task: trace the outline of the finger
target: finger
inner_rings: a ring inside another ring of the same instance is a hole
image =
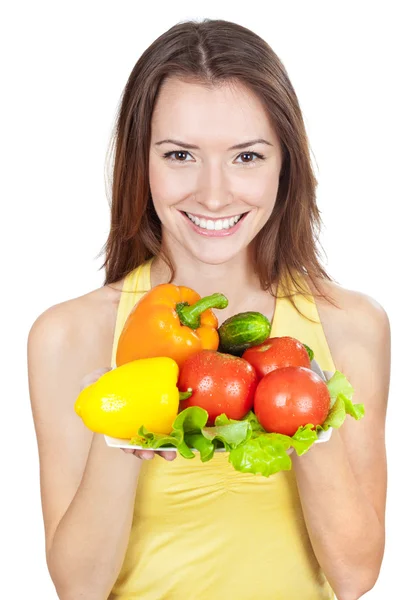
[[[163,458],[169,461],[171,461],[175,459],[177,455],[177,452],[171,451],[155,451],[157,452],[150,451],[140,451],[136,449],[132,449],[122,448],[120,449],[127,453],[133,454],[139,458],[144,458],[148,460],[148,459],[153,458],[153,454],[158,454]],[[151,454],[152,455],[147,457],[141,455],[144,452]]]
[[[169,461],[170,461],[174,460],[177,456],[177,452],[175,451],[160,451],[158,452],[160,456]]]
[[[155,454],[155,452],[151,450],[135,450],[134,453],[136,456],[142,459],[147,460],[154,458]]]

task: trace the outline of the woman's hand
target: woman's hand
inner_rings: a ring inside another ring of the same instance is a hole
[[[133,454],[137,457],[144,460],[148,460],[153,459],[156,454],[160,456],[166,460],[170,461],[175,459],[177,455],[177,451],[173,451],[159,450],[155,451],[149,450],[141,450],[133,449],[121,448],[125,453],[129,453]],[[85,376],[82,380],[80,387],[80,391],[91,384],[96,382],[101,376],[113,369],[110,367],[102,367],[95,370]]]
[[[133,454],[139,458],[146,460],[152,459],[156,454],[162,457],[166,460],[171,461],[175,459],[177,455],[177,451],[166,451],[158,450],[154,451],[150,450],[139,450],[135,449],[131,450],[130,449],[122,448],[124,452]]]

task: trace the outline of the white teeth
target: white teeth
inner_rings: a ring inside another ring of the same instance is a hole
[[[199,219],[199,218],[189,213],[186,213],[192,222],[204,229],[211,230],[217,230],[228,229],[232,227],[237,223],[241,216],[242,215],[238,215],[229,219],[220,219],[215,221],[209,219],[207,220],[203,218]]]

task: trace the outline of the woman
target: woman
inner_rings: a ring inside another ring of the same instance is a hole
[[[40,456],[42,500],[48,569],[61,599],[219,599],[321,600],[325,599],[356,600],[375,584],[383,557],[386,480],[384,428],[389,381],[390,329],[386,312],[373,298],[335,284],[318,261],[316,245],[320,219],[306,133],[298,101],[283,65],[266,42],[243,26],[220,20],[179,23],[158,38],[137,61],[124,91],[117,121],[110,232],[106,247],[106,278],[102,288],[49,308],[33,323],[28,340],[30,391]],[[229,298],[228,308],[216,311],[219,321],[244,310],[259,310],[272,321],[271,336],[292,335],[313,348],[317,362],[325,372],[343,371],[355,388],[354,402],[364,402],[366,415],[360,423],[349,419],[325,444],[316,445],[300,458],[293,452],[293,469],[267,478],[236,472],[222,452],[207,463],[186,460],[169,451],[121,451],[107,447],[102,436],[87,430],[72,408],[79,391],[114,365],[117,342],[125,320],[136,302],[152,287],[168,281],[195,289],[202,296],[221,291]]]

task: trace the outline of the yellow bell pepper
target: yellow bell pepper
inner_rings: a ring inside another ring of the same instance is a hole
[[[190,391],[180,393],[177,387],[179,368],[177,363],[169,357],[153,357],[131,361],[104,374],[94,383],[89,385],[81,391],[75,402],[74,409],[89,429],[95,432],[118,438],[129,439],[137,434],[139,429],[142,425],[153,432],[163,434],[171,433],[173,422],[178,413],[180,400],[191,395]]]

